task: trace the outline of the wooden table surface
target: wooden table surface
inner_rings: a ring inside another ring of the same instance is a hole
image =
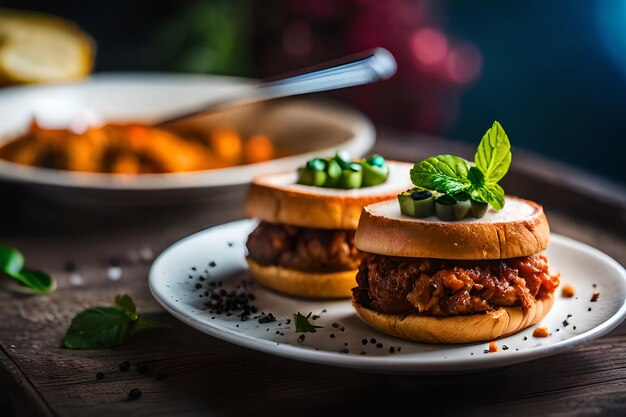
[[[506,415],[626,416],[626,327],[624,323],[604,337],[580,347],[550,357],[483,373],[439,376],[400,376],[373,374],[300,362],[253,351],[207,336],[176,321],[157,304],[148,291],[147,274],[152,258],[179,238],[209,226],[241,218],[245,188],[236,189],[226,200],[200,207],[184,207],[123,212],[93,212],[60,206],[30,195],[18,187],[3,185],[0,189],[0,241],[21,248],[29,264],[50,272],[58,279],[58,289],[50,296],[26,296],[0,290],[0,416],[128,416],[281,415],[315,415],[337,411],[371,414],[404,408],[422,415]],[[503,185],[508,192],[543,202],[553,231],[599,248],[625,266],[626,262],[626,193],[623,187],[515,149],[514,164]],[[61,348],[61,341],[72,317],[85,307],[110,304],[116,294],[130,293],[145,317],[172,323],[169,329],[147,332],[116,349],[75,351]],[[453,153],[472,158],[472,147],[440,139],[397,132],[383,132],[376,149],[390,158],[414,161],[437,153]],[[118,363],[124,361],[149,363],[150,373],[118,372]],[[115,282],[107,277],[107,267],[112,261],[121,265],[123,277]],[[138,401],[127,401],[127,392],[137,386],[144,393]],[[72,276],[68,263],[74,264],[78,276]],[[167,376],[162,381],[153,377],[157,371]],[[96,380],[98,370],[106,373],[104,380]]]

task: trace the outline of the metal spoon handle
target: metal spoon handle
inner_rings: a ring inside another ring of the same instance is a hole
[[[272,81],[267,81],[254,87],[240,95],[205,104],[194,110],[157,122],[156,126],[168,124],[188,117],[236,106],[267,100],[297,95],[330,90],[371,83],[390,78],[396,71],[396,62],[391,53],[382,47],[345,57],[313,67],[307,68],[295,74],[291,73]]]

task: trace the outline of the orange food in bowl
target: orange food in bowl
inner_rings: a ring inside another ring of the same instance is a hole
[[[171,131],[139,124],[108,124],[98,127],[92,127],[81,133],[63,129],[51,129],[43,128],[33,121],[28,132],[16,139],[0,147],[0,158],[19,164],[73,171],[126,174],[167,173],[206,170],[266,161],[277,157],[277,152],[272,142],[267,136],[257,135],[245,140],[235,129],[217,128],[203,134],[183,136]]]

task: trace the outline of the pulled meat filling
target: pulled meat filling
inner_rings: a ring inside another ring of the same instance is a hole
[[[335,272],[353,270],[358,268],[363,255],[354,245],[355,230],[335,230],[304,228],[281,224],[276,224],[261,222],[258,226],[249,236],[246,244],[249,258],[263,265],[274,265],[309,272]]]
[[[520,306],[525,313],[536,299],[541,300],[553,293],[559,284],[559,275],[550,275],[546,256],[540,255],[500,260],[464,261],[395,257],[367,254],[360,266],[357,276],[358,287],[353,289],[357,302],[366,307],[383,313],[396,314],[427,314],[435,316],[470,314],[493,311],[500,307]]]

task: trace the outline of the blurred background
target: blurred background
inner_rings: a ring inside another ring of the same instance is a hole
[[[410,130],[476,143],[495,119],[501,121],[514,145],[569,164],[622,184],[626,183],[623,142],[626,137],[626,0],[573,2],[564,0],[519,2],[443,0],[320,0],[312,1],[290,0],[112,0],[105,2],[87,2],[79,0],[1,0],[0,7],[48,12],[73,20],[97,41],[95,71],[168,71],[219,74],[264,78],[380,45],[390,50],[399,62],[399,72],[388,82],[326,94],[350,103],[364,112],[381,128]]]

